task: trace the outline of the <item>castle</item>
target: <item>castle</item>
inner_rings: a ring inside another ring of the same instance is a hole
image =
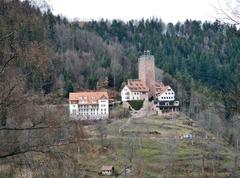
[[[153,55],[151,55],[149,50],[145,51],[144,50],[144,54],[138,59],[138,79],[128,79],[127,84],[123,89],[121,93],[122,101],[135,100],[147,99],[156,97],[156,88],[155,69],[155,59]]]
[[[153,55],[151,55],[149,50],[143,52],[145,53],[139,58],[138,63],[138,79],[129,79],[127,83],[124,87],[121,92],[121,95],[122,101],[137,100],[144,100],[153,99],[158,101],[157,107],[161,110],[163,111],[167,111],[172,110],[174,111],[179,109],[179,102],[175,100],[175,93],[170,86],[165,86],[162,82],[156,81],[155,76],[155,59]]]

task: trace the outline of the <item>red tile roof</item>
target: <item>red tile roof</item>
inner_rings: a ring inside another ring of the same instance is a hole
[[[90,91],[86,92],[77,92],[69,93],[69,102],[72,101],[84,101],[87,103],[85,104],[90,104],[97,103],[99,99],[104,98],[108,99],[108,93],[106,92],[101,92]]]
[[[128,80],[128,82],[127,87],[132,91],[144,92],[148,92],[149,90],[146,86],[141,80],[137,79],[132,79]]]
[[[110,165],[110,166],[103,165],[101,169],[102,171],[106,171],[107,170],[108,171],[112,171],[113,170],[113,166]]]
[[[156,91],[156,95],[160,95],[164,93],[167,89],[169,86],[165,86],[163,83],[156,81],[155,84]]]

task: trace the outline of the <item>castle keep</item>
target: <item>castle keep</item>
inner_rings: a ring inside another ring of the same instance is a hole
[[[149,97],[154,97],[156,92],[155,89],[155,60],[153,55],[150,55],[150,51],[146,50],[148,51],[144,51],[144,55],[140,56],[139,60],[138,61],[138,76],[141,81],[149,88]]]

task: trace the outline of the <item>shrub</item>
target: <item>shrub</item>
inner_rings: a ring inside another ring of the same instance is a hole
[[[131,100],[133,101],[128,101],[128,102],[130,105],[134,110],[138,110],[142,108],[144,100]]]

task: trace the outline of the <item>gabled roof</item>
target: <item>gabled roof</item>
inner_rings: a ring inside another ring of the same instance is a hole
[[[127,86],[131,91],[140,92],[148,92],[149,90],[143,82],[139,79],[129,79],[128,82]]]
[[[83,101],[87,103],[88,104],[96,103],[97,102],[101,99],[108,99],[108,93],[106,92],[101,92],[90,91],[86,92],[75,92],[69,93],[69,101]]]
[[[155,84],[156,91],[156,95],[162,95],[166,90],[167,92],[167,90],[169,87],[172,88],[168,85],[166,86],[161,82],[156,81]]]
[[[103,165],[101,169],[103,171],[112,171],[114,167],[110,165],[111,166]]]

